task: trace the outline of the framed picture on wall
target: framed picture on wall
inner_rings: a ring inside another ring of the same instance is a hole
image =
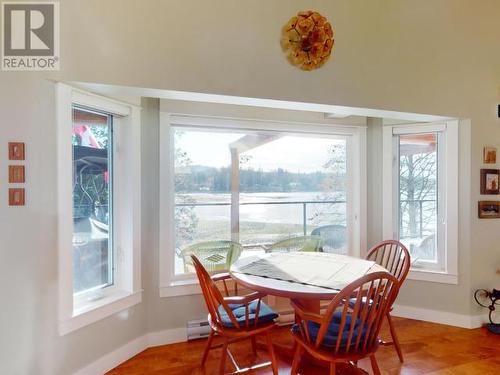
[[[495,194],[499,194],[499,169],[481,169],[481,176],[480,193],[483,194],[490,195]]]
[[[478,204],[478,217],[481,218],[500,218],[500,201],[479,201]]]
[[[496,157],[497,149],[494,147],[484,147],[483,156],[483,163],[486,164],[496,164]]]

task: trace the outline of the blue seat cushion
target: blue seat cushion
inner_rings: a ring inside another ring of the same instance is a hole
[[[341,316],[342,316],[341,310],[334,313],[326,334],[322,342],[322,346],[332,348],[336,346],[338,336],[339,336]],[[360,331],[359,326],[359,319],[355,320],[353,334],[351,341],[351,346],[355,345],[359,335],[361,334],[360,341],[363,341],[367,328],[365,324]],[[345,348],[347,345],[349,335],[350,327],[352,320],[352,316],[348,314],[346,317],[346,321],[342,335],[340,346],[340,348]],[[311,341],[311,343],[315,343],[320,328],[320,324],[311,321],[307,321],[307,324]],[[300,328],[298,324],[294,324],[292,327],[292,332],[297,334],[300,333]]]
[[[260,307],[258,318],[258,323],[268,323],[272,321],[278,317],[278,314],[263,302],[261,300]],[[240,325],[240,327],[245,327],[246,323],[245,310],[245,304],[229,304],[228,306],[231,310],[237,321]],[[218,310],[221,317],[223,326],[229,328],[235,328],[228,314],[224,308],[223,305],[219,305]],[[255,321],[256,314],[258,301],[252,301],[248,306],[248,317],[249,325],[253,325]]]

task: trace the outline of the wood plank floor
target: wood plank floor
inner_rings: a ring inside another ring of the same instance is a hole
[[[376,355],[383,374],[393,375],[397,374],[414,375],[426,374],[461,375],[475,375],[500,374],[500,336],[491,334],[485,329],[471,330],[405,319],[394,318],[405,357],[405,364],[400,364],[393,347],[381,347]],[[204,371],[198,367],[205,340],[197,340],[190,342],[149,348],[107,374],[114,375],[162,374],[175,375],[191,374],[196,375],[207,375],[216,373],[217,366],[220,355],[220,349],[212,349]],[[259,352],[257,359],[252,357],[250,343],[238,343],[229,348],[241,367],[250,367],[268,360],[267,352]],[[273,341],[283,343],[291,342],[289,327],[282,327],[273,332]],[[328,374],[325,370],[312,367],[302,369],[301,375],[319,375]],[[249,370],[247,374],[273,374],[268,366]],[[280,358],[280,375],[289,374],[290,366],[285,360]],[[364,360],[359,362],[359,367],[371,372],[369,361]],[[387,327],[383,327],[381,337],[389,339]],[[227,373],[234,371],[228,358]]]

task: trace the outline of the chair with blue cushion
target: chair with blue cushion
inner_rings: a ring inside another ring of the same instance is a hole
[[[375,354],[381,342],[378,336],[384,317],[391,307],[399,289],[398,279],[386,272],[375,272],[366,275],[348,285],[335,296],[328,306],[324,314],[318,314],[306,311],[306,309],[296,301],[291,302],[299,322],[292,327],[293,336],[297,344],[292,366],[291,375],[297,375],[302,355],[306,352],[318,360],[328,362],[330,367],[330,375],[334,375],[338,364],[356,362],[361,358],[370,357],[372,367],[374,374],[380,374]],[[355,297],[355,304],[349,303]],[[368,299],[371,303],[365,303]]]
[[[256,292],[243,296],[230,296],[226,282],[231,278],[229,274],[210,275],[197,257],[192,255],[192,263],[196,271],[207,307],[209,312],[208,321],[211,328],[210,334],[202,357],[201,366],[204,367],[209,351],[214,348],[212,344],[214,336],[217,335],[223,338],[222,351],[218,374],[224,374],[229,344],[247,339],[251,340],[252,348],[255,355],[257,350],[256,335],[265,335],[270,356],[273,374],[278,375],[278,368],[269,331],[275,326],[274,321],[278,316],[273,310],[262,301],[264,294]],[[223,280],[226,297],[223,295],[215,283]],[[231,354],[230,357],[237,372],[241,371]]]

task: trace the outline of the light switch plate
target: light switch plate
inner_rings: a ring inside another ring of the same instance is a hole
[[[9,188],[9,206],[24,206],[25,204],[25,189],[23,188]]]
[[[24,183],[25,181],[25,167],[22,165],[9,165],[9,183]]]

